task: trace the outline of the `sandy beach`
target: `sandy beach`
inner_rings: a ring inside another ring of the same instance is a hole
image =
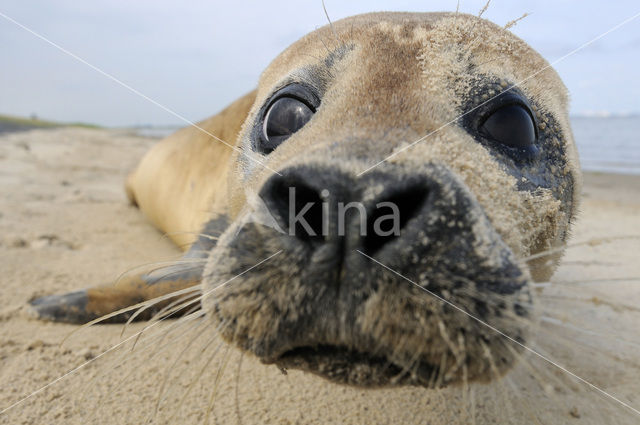
[[[154,324],[131,350],[131,346],[146,323],[133,323],[121,337],[122,325],[101,325],[79,331],[61,343],[77,326],[33,320],[25,307],[31,298],[115,281],[121,273],[146,263],[177,258],[181,252],[147,222],[138,210],[127,203],[123,188],[124,176],[155,141],[123,130],[57,128],[0,135],[0,409],[0,424],[168,423],[182,424],[212,423],[225,424],[334,424],[405,423],[438,424],[463,423],[626,424],[639,423],[640,394],[640,176],[586,173],[580,217],[573,231],[572,244],[552,281],[539,289],[544,319],[537,333],[535,350],[547,359],[525,352],[522,364],[498,382],[441,390],[414,388],[368,390],[339,386],[297,371],[281,372],[220,343],[204,319]],[[118,349],[101,354],[125,340]],[[585,380],[572,377],[567,370]]]

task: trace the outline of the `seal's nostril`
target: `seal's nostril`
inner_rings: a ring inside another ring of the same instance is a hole
[[[407,222],[417,215],[422,209],[427,200],[429,193],[428,189],[421,185],[414,185],[397,191],[380,200],[376,205],[376,209],[370,214],[367,220],[367,233],[363,240],[363,246],[365,254],[372,255],[378,251],[386,244],[399,236],[403,230]]]
[[[278,177],[271,182],[271,187],[262,195],[268,207],[279,223],[289,234],[305,241],[323,239],[323,219],[322,200],[320,192],[299,180],[290,176],[282,178]]]

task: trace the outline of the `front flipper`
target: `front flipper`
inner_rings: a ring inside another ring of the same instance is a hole
[[[170,272],[167,278],[159,279],[153,276],[158,273],[136,275],[124,278],[116,284],[96,287],[72,292],[60,295],[50,295],[35,299],[30,302],[31,309],[39,319],[51,321],[82,324],[122,309],[198,285],[202,274],[202,266],[197,271],[191,266],[188,271],[180,272],[177,277],[175,271]],[[147,320],[170,303],[186,295],[183,294],[161,300],[145,309],[137,318]],[[127,320],[135,313],[137,309],[132,309],[105,320],[105,323],[112,322],[123,322]],[[194,290],[193,297],[197,296],[198,292]]]
[[[114,284],[100,286],[59,295],[49,295],[30,301],[31,310],[36,317],[42,320],[81,324],[135,305],[162,297],[159,301],[153,303],[136,316],[136,319],[147,320],[167,306],[182,297],[186,300],[197,297],[200,293],[195,287],[193,291],[188,291],[189,288],[199,285],[208,253],[215,245],[216,239],[209,234],[219,234],[220,218],[209,222],[198,239],[184,256],[174,264],[147,273],[125,276]],[[136,311],[136,307],[105,320],[105,322],[126,322]],[[180,311],[175,311],[172,318],[197,305],[195,301]]]

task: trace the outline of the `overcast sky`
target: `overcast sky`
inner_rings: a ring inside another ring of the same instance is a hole
[[[74,0],[2,0],[0,11],[169,108],[191,120],[199,120],[216,112],[237,97],[253,88],[262,69],[282,50],[304,34],[326,23],[320,0],[217,1],[135,0],[93,0],[85,2]],[[42,118],[63,121],[82,121],[111,126],[181,124],[179,120],[157,106],[124,89],[85,65],[59,51],[0,16],[0,114],[27,115],[34,113]],[[640,17],[556,65],[572,96],[571,113],[578,114],[606,111],[617,114],[640,113]],[[554,61],[640,11],[639,1],[549,0],[530,1],[494,0],[484,16],[501,25],[527,12],[532,14],[511,30],[537,49],[548,61]],[[455,11],[456,0],[388,1],[325,0],[329,15],[334,20],[361,12],[387,10],[410,11]],[[485,1],[461,0],[461,11],[477,14]]]

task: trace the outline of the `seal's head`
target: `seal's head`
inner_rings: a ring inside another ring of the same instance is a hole
[[[563,245],[576,207],[579,170],[567,116],[567,92],[555,73],[537,53],[508,31],[480,18],[455,13],[376,13],[349,18],[309,34],[283,52],[262,74],[255,103],[240,134],[243,155],[236,156],[230,179],[230,225],[210,254],[204,277],[204,306],[226,339],[268,363],[307,370],[339,382],[365,386],[400,384],[439,386],[467,379],[484,379],[506,370],[517,358],[519,346],[509,338],[526,344],[535,310],[529,285],[530,279],[548,279],[556,261],[526,262],[530,255]]]

